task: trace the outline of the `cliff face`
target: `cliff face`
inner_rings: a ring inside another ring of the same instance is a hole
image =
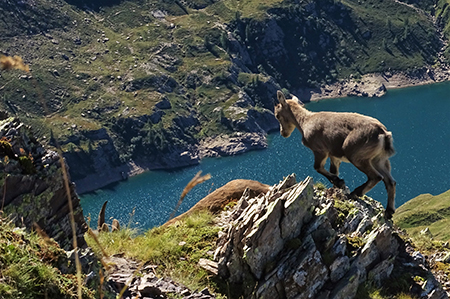
[[[0,189],[3,193],[1,204],[4,214],[12,219],[19,226],[25,225],[30,230],[35,223],[52,238],[59,243],[62,248],[68,249],[72,248],[72,230],[70,220],[69,205],[59,155],[54,151],[44,148],[34,137],[30,128],[26,126],[16,118],[10,117],[5,113],[1,112],[0,119]],[[69,191],[74,213],[78,246],[81,247],[85,245],[83,235],[87,228],[77,194],[69,178]]]

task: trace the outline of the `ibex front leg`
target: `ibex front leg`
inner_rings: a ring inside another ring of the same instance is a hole
[[[329,155],[318,152],[314,152],[315,161],[314,164],[314,169],[319,173],[323,175],[335,186],[339,188],[344,188],[345,184],[344,180],[340,179],[337,175],[329,172],[324,168],[325,163],[328,156]],[[336,171],[337,173],[337,168]]]
[[[332,156],[330,156],[330,173],[335,174],[333,175],[339,176],[339,168],[340,166],[341,160],[336,158]]]

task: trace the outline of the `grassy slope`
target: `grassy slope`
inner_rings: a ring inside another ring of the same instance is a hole
[[[364,73],[393,69],[403,70],[434,63],[435,52],[437,45],[433,26],[425,16],[406,6],[392,1],[372,0],[344,0],[340,2],[321,0],[312,11],[307,1],[255,0],[225,0],[212,3],[208,1],[186,1],[187,6],[179,6],[176,1],[146,0],[123,1],[118,4],[92,10],[70,5],[64,1],[39,0],[40,4],[31,9],[24,6],[18,8],[9,0],[0,7],[3,18],[0,28],[1,51],[10,55],[20,55],[31,65],[33,80],[18,72],[2,72],[0,108],[27,116],[39,136],[52,134],[63,141],[73,135],[81,136],[83,132],[104,127],[113,132],[116,144],[126,158],[138,154],[136,149],[148,148],[148,144],[154,144],[155,151],[167,148],[167,144],[184,144],[190,140],[232,131],[221,122],[222,116],[231,117],[214,111],[218,107],[227,108],[237,100],[237,93],[243,89],[256,99],[261,89],[254,79],[233,81],[229,70],[232,65],[226,43],[226,30],[232,30],[242,45],[255,60],[248,78],[257,78],[263,82],[271,74],[283,87],[294,88],[299,84],[316,85],[352,75],[356,77]],[[288,51],[288,60],[266,58],[258,47],[268,18],[274,18],[285,33],[284,46]],[[115,126],[118,118],[133,118],[152,113],[153,106],[165,96],[171,101],[172,108],[165,111],[160,124],[124,134],[124,127]],[[201,122],[191,130],[175,133],[173,118],[192,114]],[[95,145],[82,138],[79,143],[64,147],[65,150],[85,150]],[[130,86],[162,77],[162,81],[133,90]],[[176,85],[163,93],[169,77],[175,79]],[[154,12],[159,10],[167,12],[167,17],[156,18]],[[131,140],[138,135],[142,138],[135,147]],[[28,15],[27,22],[20,21],[22,13]]]
[[[433,237],[438,240],[444,241],[450,241],[450,232],[448,228],[450,225],[450,190],[439,195],[433,196],[430,194],[423,194],[416,197],[407,202],[398,208],[394,216],[394,222],[400,227],[406,230],[410,235],[415,236],[421,233],[419,232],[428,227]]]
[[[76,275],[72,274],[63,274],[58,269],[67,259],[65,251],[61,250],[54,240],[45,240],[34,233],[30,234],[25,232],[23,229],[15,228],[8,219],[0,218],[0,297],[5,299],[28,298],[78,298],[77,294]],[[94,292],[83,286],[82,293],[82,298],[94,298]]]
[[[214,289],[218,287],[215,283],[210,280],[210,276],[205,270],[198,266],[198,262],[200,258],[211,258],[209,251],[214,249],[217,238],[217,234],[220,229],[212,225],[213,221],[213,215],[207,212],[202,212],[193,214],[181,221],[177,225],[167,226],[163,226],[149,230],[143,234],[137,236],[135,230],[126,227],[117,232],[101,232],[98,237],[101,248],[89,234],[85,235],[88,245],[92,247],[97,254],[101,257],[104,251],[108,256],[121,253],[128,257],[143,263],[149,263],[160,266],[156,269],[158,276],[165,277],[170,277],[184,284],[192,289],[201,289],[208,286]]]

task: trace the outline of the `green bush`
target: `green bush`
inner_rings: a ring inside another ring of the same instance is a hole
[[[23,170],[23,174],[28,174],[26,175],[34,174],[36,173],[36,169],[33,162],[31,158],[27,156],[20,156],[19,159],[19,163],[21,166]]]

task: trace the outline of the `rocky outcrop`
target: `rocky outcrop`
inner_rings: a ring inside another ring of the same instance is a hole
[[[199,150],[199,155],[201,158],[206,157],[215,157],[229,155],[235,155],[243,153],[248,151],[251,149],[263,149],[267,147],[267,142],[264,134],[258,133],[243,133],[245,134],[238,133],[235,137],[231,137],[227,135],[222,136],[218,136],[214,138],[207,138],[200,143]]]
[[[69,190],[67,190],[65,183],[65,175],[61,163],[60,156],[56,152],[45,148],[34,138],[30,128],[21,123],[17,118],[9,117],[1,112],[0,121],[0,146],[3,150],[1,151],[0,174],[0,189],[4,195],[1,204],[1,210],[19,226],[25,225],[29,230],[36,224],[51,237],[55,239],[64,249],[72,248],[72,230],[69,209],[68,194],[73,208],[77,240],[80,247],[85,245],[83,235],[87,228],[74,186],[67,175]]]
[[[356,200],[348,200],[346,195],[341,189],[333,189],[318,191],[313,188],[312,179],[308,178],[300,183],[295,183],[295,176],[291,175],[268,192],[255,197],[245,193],[231,212],[222,214],[221,222],[224,228],[215,253],[218,274],[232,285],[241,286],[244,297],[269,298],[357,298],[357,290],[367,284],[385,288],[388,279],[400,279],[399,273],[405,277],[405,273],[409,273],[408,283],[412,284],[410,289],[422,298],[448,298],[430,271],[421,263],[417,263],[412,253],[407,250],[408,246],[398,235],[398,231],[383,218],[383,208],[381,204],[367,197]],[[422,287],[413,280],[417,273],[426,278],[430,285]]]

